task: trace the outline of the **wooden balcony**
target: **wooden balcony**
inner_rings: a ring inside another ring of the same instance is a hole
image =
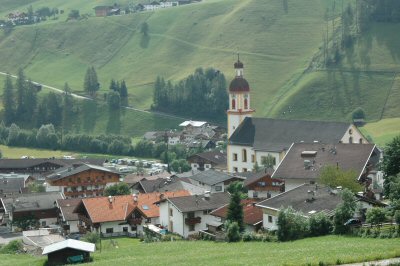
[[[185,218],[185,224],[188,225],[194,225],[200,223],[201,223],[201,217],[195,217],[191,218]]]
[[[142,218],[130,218],[126,221],[131,225],[140,225],[142,222]]]
[[[92,225],[92,223],[90,219],[86,216],[81,214],[78,214],[78,219],[83,222],[87,225]]]

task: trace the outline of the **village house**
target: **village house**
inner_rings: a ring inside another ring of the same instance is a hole
[[[58,222],[62,228],[64,233],[67,234],[74,233],[78,233],[79,231],[78,227],[79,225],[79,218],[77,213],[74,213],[74,211],[77,206],[81,201],[81,199],[77,198],[73,198],[75,199],[58,199],[56,202],[59,211]]]
[[[156,203],[163,199],[191,195],[186,191],[174,191],[176,192],[154,193],[138,194],[119,196],[99,197],[82,199],[76,208],[74,212],[78,213],[79,221],[79,229],[80,233],[85,233],[89,231],[95,231],[100,233],[105,237],[125,235],[130,236],[137,236],[143,234],[143,226],[149,224],[160,225],[160,212],[159,207]]]
[[[212,193],[224,192],[230,184],[236,181],[243,181],[243,177],[233,176],[223,172],[217,171],[211,169],[206,171],[202,171],[189,177],[190,180],[193,184],[202,188],[206,191],[210,191]]]
[[[34,158],[23,158],[21,159],[0,159],[0,173],[17,174],[27,174],[31,175],[34,179],[44,179],[44,176],[60,168],[68,166],[75,167],[87,163],[89,164],[102,166],[104,162],[104,159],[72,159]]]
[[[135,185],[131,188],[133,193],[141,193],[164,192],[172,192],[182,190],[188,191],[191,195],[200,194],[204,194],[204,188],[195,185],[190,182],[190,180],[183,178],[179,178],[174,175],[168,178],[161,178],[146,180],[148,179],[142,179]]]
[[[220,171],[226,171],[226,167],[227,159],[226,154],[222,151],[210,151],[208,152],[204,152],[192,155],[187,160],[190,164],[192,169],[194,170],[198,170],[202,171],[210,169],[212,169]]]
[[[74,198],[94,196],[101,196],[106,186],[118,183],[120,180],[120,174],[103,167],[95,165],[86,164],[76,167],[66,167],[59,169],[52,174],[46,177],[46,191],[59,191],[64,193],[67,198]]]
[[[258,200],[252,199],[245,199],[241,201],[243,209],[243,222],[245,226],[245,231],[250,232],[256,232],[262,228],[263,220],[263,213],[261,208],[255,206]],[[220,218],[220,222],[223,224],[226,220],[228,211],[228,204],[222,207],[215,210],[209,214]],[[210,227],[209,230],[210,232]]]
[[[22,194],[5,197],[1,197],[0,213],[2,218],[2,224],[8,224],[13,231],[16,225],[11,225],[18,220],[28,219],[37,220],[37,227],[45,227],[49,225],[56,224],[58,216],[56,202],[59,199],[63,199],[64,195],[59,192],[53,192],[49,193],[36,193]]]
[[[24,181],[24,187],[28,186],[30,184],[35,182],[35,180],[34,176],[29,174],[11,173],[0,173],[0,180],[9,180],[17,178],[17,179],[22,178]]]
[[[227,149],[228,172],[245,172],[251,170],[256,162],[262,166],[263,159],[272,156],[274,169],[280,163],[292,143],[298,142],[342,143],[368,143],[368,141],[352,123],[312,121],[290,120],[263,118],[253,118],[252,116],[255,111],[251,109],[250,94],[250,88],[249,84],[243,75],[244,65],[238,60],[234,65],[236,74],[229,87],[229,108],[227,111],[228,144]]]
[[[3,178],[1,179],[0,180],[0,196],[9,196],[17,194],[21,194],[24,190],[26,193],[24,178],[13,178],[9,179]]]
[[[259,198],[270,198],[276,195],[285,191],[285,182],[281,179],[271,178],[271,173],[265,172],[263,171],[259,173],[256,173],[246,179],[242,186],[248,190],[248,197],[256,199]]]
[[[263,214],[263,227],[268,230],[277,230],[278,211],[282,208],[292,207],[296,211],[301,212],[306,217],[323,212],[330,217],[334,216],[334,211],[338,204],[342,202],[342,199],[340,195],[340,190],[336,189],[331,189],[327,187],[314,184],[303,184],[269,199],[260,202],[255,206],[262,208]],[[379,201],[375,201],[359,195],[355,195],[358,201],[361,205],[360,213],[356,213],[357,218],[362,218],[368,208],[379,206],[380,207],[387,206]]]
[[[373,170],[378,170],[378,165],[380,156],[380,152],[374,144],[366,144],[362,145],[354,144],[345,144],[341,143],[335,144],[311,143],[296,143],[291,146],[283,160],[271,177],[285,180],[286,191],[305,183],[313,183],[317,182],[322,169],[326,166],[333,166],[345,171],[353,170],[356,174],[356,178],[361,182],[365,182],[370,185],[377,178],[374,176],[377,172],[370,172]]]
[[[218,217],[210,215],[210,212],[227,204],[230,200],[230,196],[227,192],[219,193],[213,193],[205,192],[204,195],[196,195],[180,197],[168,198],[161,202],[160,203],[160,225],[167,228],[169,232],[175,233],[187,238],[189,235],[194,234],[202,230],[207,230],[209,224],[214,225],[217,223],[221,224]]]

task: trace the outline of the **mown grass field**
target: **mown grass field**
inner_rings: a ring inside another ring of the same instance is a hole
[[[400,118],[388,118],[375,122],[366,124],[365,126],[361,128],[362,132],[367,136],[369,135],[377,145],[383,147],[389,142],[393,140],[393,138],[400,135]]]
[[[280,243],[245,242],[237,243],[218,243],[202,241],[192,242],[183,241],[146,244],[133,239],[120,238],[116,240],[118,248],[113,247],[109,240],[102,240],[103,252],[97,251],[93,254],[94,262],[87,265],[217,265],[317,265],[321,262],[332,265],[338,262],[343,263],[360,262],[400,256],[400,239],[368,239],[333,236],[311,238],[292,242]],[[0,255],[0,265],[20,265],[41,266],[45,261],[45,257],[34,257],[26,255]]]
[[[213,67],[225,72],[228,82],[233,76],[233,63],[239,51],[245,66],[245,75],[252,89],[252,105],[256,110],[256,116],[320,120],[350,121],[351,112],[359,106],[365,109],[368,121],[376,121],[385,118],[400,117],[400,81],[394,82],[395,73],[400,72],[400,36],[397,32],[400,24],[376,23],[371,25],[370,30],[361,34],[353,47],[343,51],[340,63],[327,69],[321,69],[322,38],[326,23],[324,16],[327,8],[332,9],[333,0],[306,0],[302,1],[288,0],[288,10],[284,8],[281,0],[258,1],[254,0],[211,0],[169,9],[103,18],[91,17],[87,20],[66,22],[66,14],[72,9],[78,9],[83,13],[94,14],[92,8],[97,5],[114,3],[108,0],[72,1],[52,0],[5,0],[0,9],[0,15],[16,9],[24,10],[31,4],[34,9],[44,6],[55,6],[66,11],[59,19],[35,25],[18,27],[9,36],[0,36],[0,70],[15,73],[19,67],[23,67],[29,77],[36,81],[61,88],[67,81],[75,92],[82,92],[83,77],[88,66],[95,66],[101,82],[100,95],[107,91],[111,77],[118,80],[125,79],[129,90],[129,104],[140,109],[148,109],[152,102],[152,88],[155,78],[160,75],[175,82],[185,77],[199,67]],[[154,126],[172,127],[176,121],[131,111],[123,121],[124,127],[121,132],[126,134],[138,135]],[[147,21],[150,34],[146,37],[140,33],[140,25]],[[101,114],[96,132],[102,132],[107,117]],[[336,28],[340,26],[340,7],[335,8],[337,19]],[[355,2],[346,0],[344,6]],[[129,1],[121,1],[122,6]]]

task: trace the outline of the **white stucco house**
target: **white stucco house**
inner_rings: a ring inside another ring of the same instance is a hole
[[[219,218],[210,214],[210,212],[223,206],[229,203],[230,199],[230,195],[227,193],[212,193],[207,192],[203,195],[198,195],[179,197],[169,198],[160,203],[160,224],[171,232],[178,234],[186,238],[190,235],[198,232],[201,230],[207,230],[209,224],[221,223]]]

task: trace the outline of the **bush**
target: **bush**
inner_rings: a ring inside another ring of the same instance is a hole
[[[312,236],[319,236],[326,235],[330,233],[332,229],[332,223],[326,214],[322,213],[318,213],[320,214],[312,215],[309,219],[309,234]]]
[[[304,237],[309,234],[308,229],[308,222],[306,217],[300,213],[296,212],[293,208],[290,207],[285,209],[280,210],[278,214],[278,220],[277,225],[278,223],[277,237],[279,241],[287,241],[299,239]]]
[[[100,240],[100,234],[96,232],[90,232],[86,234],[82,237],[82,241],[88,242],[90,243],[97,244]]]
[[[0,252],[4,254],[15,254],[20,253],[24,251],[23,249],[23,245],[21,240],[13,240],[1,248]]]
[[[226,224],[227,232],[227,241],[230,242],[236,242],[240,241],[240,234],[239,230],[240,230],[239,226],[237,222],[231,222],[233,223],[228,223]]]

